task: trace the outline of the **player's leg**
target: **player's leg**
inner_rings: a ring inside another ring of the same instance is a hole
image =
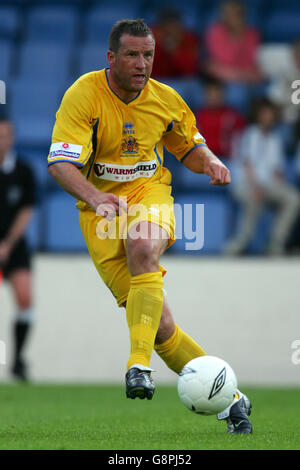
[[[149,365],[153,350],[155,339],[160,323],[163,305],[163,283],[162,274],[159,263],[159,258],[168,245],[168,236],[163,228],[148,221],[140,221],[129,229],[126,247],[128,266],[131,275],[129,291],[126,306],[126,313],[130,336],[130,354],[127,365],[126,384],[126,393],[128,397],[133,398],[137,397],[151,399],[154,392],[154,384],[151,378]]]
[[[142,221],[129,230],[126,249],[128,265],[131,277],[126,309],[127,319],[130,332],[131,351],[127,366],[127,370],[134,364],[139,364],[148,367],[150,362],[155,340],[161,317],[163,304],[163,283],[162,274],[159,264],[159,260],[161,255],[168,245],[168,238],[163,228],[157,225],[147,221]],[[142,235],[133,237],[133,233]]]
[[[160,323],[155,340],[155,346],[154,348],[157,353],[170,369],[179,374],[186,363],[195,358],[206,354],[204,350],[187,334],[175,323],[170,309],[166,300],[164,300],[162,314]]]
[[[11,272],[9,279],[13,292],[16,305],[16,314],[13,326],[14,354],[12,368],[12,373],[18,378],[22,380],[27,380],[27,376],[26,365],[24,359],[24,352],[32,326],[34,316],[32,302],[32,278],[30,270],[25,268],[20,268]]]
[[[159,327],[163,305],[163,276],[166,272],[159,263],[160,257],[170,244],[174,241],[175,221],[173,206],[173,199],[171,195],[171,189],[168,185],[160,184],[153,184],[148,187],[146,191],[138,195],[129,208],[126,232],[127,236],[124,242],[127,255],[127,262],[130,275],[130,287],[128,295],[126,310],[128,324],[130,332],[131,351],[127,366],[127,370],[134,364],[139,364],[144,367],[149,367],[150,359],[153,351],[155,339]]]
[[[149,368],[150,359],[154,348],[167,365],[175,372],[179,373],[185,364],[194,358],[205,354],[202,348],[189,336],[175,324],[170,310],[167,303],[163,298],[163,286],[160,269],[159,258],[168,245],[167,235],[164,242],[161,236],[164,229],[156,224],[152,225],[148,222],[141,222],[142,226],[157,235],[152,238],[142,237],[134,240],[129,236],[127,243],[127,256],[129,269],[132,275],[126,310],[131,342],[131,352],[128,364],[128,369],[134,366]]]
[[[168,240],[153,242],[149,239],[139,244],[139,240],[127,239],[120,236],[120,229],[123,223],[120,219],[110,222],[106,233],[113,233],[112,224],[116,223],[116,229],[117,237],[104,237],[100,232],[105,224],[105,220],[91,211],[81,211],[79,215],[80,225],[91,257],[101,277],[116,299],[119,306],[123,306],[126,302],[127,318],[130,332],[131,348],[129,367],[137,363],[143,368],[149,370],[149,363],[161,315],[163,298],[162,268],[158,264],[159,256],[168,244]],[[147,311],[143,313],[144,305],[147,305]],[[129,263],[132,271],[132,275],[128,268]],[[127,236],[127,223],[126,230]]]

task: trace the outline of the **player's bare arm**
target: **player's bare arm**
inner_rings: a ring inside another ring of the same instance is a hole
[[[228,185],[231,181],[230,172],[226,166],[220,161],[220,159],[213,154],[210,149],[204,146],[197,147],[191,151],[187,157],[183,161],[184,165],[192,171],[198,173],[205,174],[211,178],[210,184],[215,185],[223,186]]]
[[[127,211],[127,204],[112,193],[107,193],[101,192],[85,178],[74,164],[66,162],[57,162],[49,167],[49,173],[60,186],[67,192],[76,198],[85,202],[98,214],[110,220],[114,218],[115,216],[120,214],[121,210]]]

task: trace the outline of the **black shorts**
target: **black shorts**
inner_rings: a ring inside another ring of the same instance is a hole
[[[26,269],[31,270],[31,258],[29,250],[26,241],[22,238],[15,246],[12,251],[10,256],[7,262],[3,268],[3,274],[4,278],[8,278],[13,272],[19,269]]]

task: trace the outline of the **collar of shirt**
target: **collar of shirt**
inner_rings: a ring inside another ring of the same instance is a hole
[[[12,172],[15,168],[16,164],[16,153],[12,150],[7,152],[1,164],[0,165],[0,171],[4,173],[4,174],[8,174]]]

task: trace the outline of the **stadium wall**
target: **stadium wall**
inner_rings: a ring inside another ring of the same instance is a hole
[[[297,259],[272,259],[254,258],[229,260],[217,258],[165,256],[162,262],[168,271],[165,281],[167,296],[176,321],[203,346],[207,353],[221,357],[228,361],[236,371],[240,383],[268,385],[300,385],[300,294],[299,289],[300,265]],[[39,256],[34,259],[34,274],[36,320],[27,354],[33,379],[38,382],[122,382],[129,350],[128,334],[124,309],[119,309],[108,290],[99,279],[95,269],[87,256]],[[9,379],[9,362],[11,355],[11,324],[14,308],[8,286],[4,284],[1,289],[0,300],[0,340],[6,344],[7,365],[0,365],[0,381]],[[154,352],[152,363],[156,383],[175,382],[176,376],[168,370]]]

